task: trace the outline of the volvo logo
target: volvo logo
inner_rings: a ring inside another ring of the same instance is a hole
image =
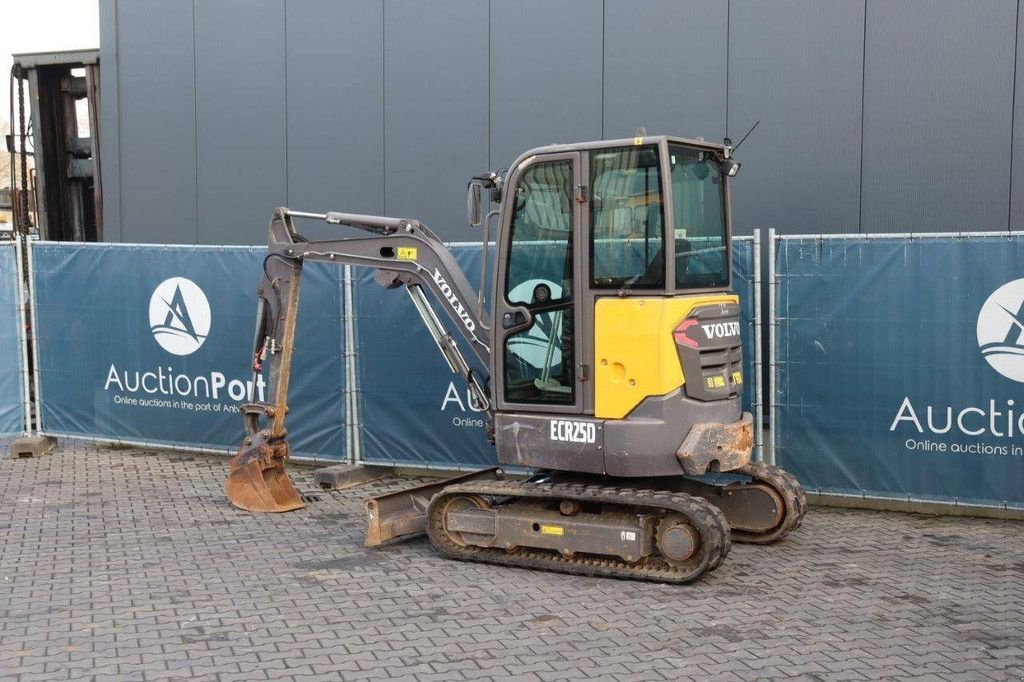
[[[200,287],[190,280],[182,277],[173,277],[160,283],[153,292],[149,305],[149,320],[151,331],[160,346],[169,353],[180,356],[190,355],[201,347],[209,334],[211,323],[211,311],[208,300]]]
[[[998,373],[1011,380],[1024,383],[1024,279],[1018,279],[1005,284],[992,293],[982,307],[977,320],[977,341],[982,354],[987,361]]]
[[[717,338],[722,338],[740,335],[740,326],[738,321],[730,322],[707,324],[700,325],[709,340]]]
[[[467,329],[472,333],[475,329],[475,324],[469,314],[453,291],[452,288],[436,267],[433,273],[433,280],[437,285],[444,297],[449,303],[456,315]]]

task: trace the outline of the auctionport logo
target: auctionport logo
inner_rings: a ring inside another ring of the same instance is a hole
[[[209,333],[211,325],[211,312],[208,300],[200,287],[190,280],[182,277],[174,277],[161,282],[153,292],[149,305],[149,319],[151,331],[159,345],[169,353],[180,356],[190,355],[198,350],[204,343]]]
[[[998,373],[1011,380],[1024,383],[1024,279],[1018,279],[1005,284],[992,293],[981,308],[977,322],[977,341],[983,357]]]

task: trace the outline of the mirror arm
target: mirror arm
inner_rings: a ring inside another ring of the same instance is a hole
[[[472,177],[467,184],[467,211],[469,224],[474,227],[480,226],[485,218],[481,220],[481,213],[484,189],[492,190],[498,186],[500,179],[498,175],[493,171],[489,171]]]
[[[482,223],[482,252],[480,281],[478,289],[477,318],[481,320],[485,319],[483,314],[485,291],[487,280],[487,273],[489,242],[489,222],[494,217],[500,215],[500,210],[496,209],[490,211],[484,219]]]

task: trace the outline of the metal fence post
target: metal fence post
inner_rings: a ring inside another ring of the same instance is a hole
[[[358,377],[357,354],[355,346],[355,318],[353,300],[353,271],[351,265],[344,265],[343,272],[344,339],[345,343],[346,445],[346,457],[350,463],[361,463],[361,443],[358,392]]]
[[[341,279],[339,283],[341,287],[341,299],[339,304],[343,331],[343,384],[345,419],[345,459],[351,463],[354,458],[353,436],[351,404],[351,373],[349,356],[351,349],[349,345],[349,312],[347,303],[349,266],[345,264],[341,271]]]
[[[33,242],[27,241],[25,245],[27,256],[27,260],[30,303],[31,337],[33,369],[32,384],[34,389],[35,407],[35,428],[30,431],[39,436],[43,433],[42,400],[39,373],[40,369],[39,356],[39,329],[37,321],[37,308],[35,278],[34,259],[33,255],[35,246]],[[26,427],[28,428],[32,426],[31,421]]]
[[[25,247],[23,243],[24,235],[18,235],[14,241],[16,264],[18,325],[19,323],[18,338],[20,353],[20,370],[22,382],[22,397],[24,428],[24,433],[28,434],[32,428],[31,407],[31,391],[29,374],[26,302],[25,298],[26,288],[25,271],[23,260]]]
[[[762,336],[761,287],[762,283],[761,272],[761,232],[759,228],[753,231],[753,304],[754,360],[753,364],[754,374],[752,378],[754,382],[754,403],[753,408],[755,447],[755,460],[764,462],[763,432],[763,382],[762,369],[763,365]]]
[[[773,465],[776,461],[776,453],[778,441],[777,434],[778,389],[777,382],[777,328],[778,324],[776,310],[777,283],[776,278],[776,233],[775,228],[770,228],[768,232],[768,261],[767,265],[768,293],[769,356],[769,428],[770,446],[766,462]]]

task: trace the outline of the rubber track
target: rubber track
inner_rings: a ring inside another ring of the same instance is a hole
[[[718,567],[731,549],[729,528],[724,516],[716,507],[702,499],[685,494],[647,490],[637,490],[571,483],[555,483],[539,484],[509,481],[488,482],[468,482],[447,487],[434,496],[427,511],[427,531],[432,543],[442,554],[456,559],[583,575],[654,581],[679,584],[693,581]],[[688,518],[700,532],[702,543],[697,556],[683,567],[678,567],[657,556],[648,557],[635,565],[617,558],[600,555],[580,554],[568,559],[556,551],[521,547],[509,552],[504,549],[461,545],[453,541],[444,527],[441,501],[457,495],[478,495],[500,497],[565,500],[646,508],[677,512]]]
[[[746,466],[729,473],[739,473],[752,477],[755,481],[765,483],[777,491],[783,499],[785,506],[783,519],[774,529],[761,533],[752,533],[736,530],[731,533],[732,540],[740,543],[761,544],[769,544],[779,541],[801,525],[805,514],[807,505],[804,490],[796,478],[781,468],[762,462],[750,462]]]

